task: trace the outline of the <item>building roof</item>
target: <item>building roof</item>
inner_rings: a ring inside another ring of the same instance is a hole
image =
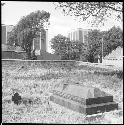
[[[13,25],[8,25],[2,24],[2,26],[6,26],[7,30],[7,32],[11,32],[14,27]]]
[[[112,51],[109,55],[105,56],[104,59],[119,59],[123,58],[123,48],[119,47],[116,48],[116,49]]]

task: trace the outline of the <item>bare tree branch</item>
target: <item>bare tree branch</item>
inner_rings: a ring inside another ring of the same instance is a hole
[[[99,20],[104,20],[102,19],[110,17],[113,15],[107,13],[117,13],[116,18],[121,19],[117,17],[122,17],[120,16],[123,12],[123,3],[121,2],[57,2],[55,3],[54,3],[57,9],[58,8],[59,8],[63,10],[64,14],[78,17],[82,17],[82,18],[84,21],[88,19],[89,17],[94,16],[92,17],[97,17],[97,21],[99,17],[100,18],[102,18]]]

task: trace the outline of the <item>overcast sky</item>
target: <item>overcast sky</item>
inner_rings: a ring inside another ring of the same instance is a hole
[[[51,2],[30,2],[8,1],[0,1],[6,4],[3,6],[2,7],[2,24],[11,25],[16,25],[22,16],[25,16],[31,13],[32,12],[39,10],[44,10],[50,13],[50,25],[48,29],[48,41],[52,40],[50,39],[52,38],[58,34],[63,34],[61,35],[67,36],[69,31],[71,31],[73,29],[79,28],[90,29],[91,27],[85,22],[79,22],[79,19],[75,20],[74,17],[68,16],[64,16],[64,15],[61,10],[57,9],[56,11],[53,3]],[[120,26],[122,29],[122,23],[117,22],[114,20],[110,20],[106,22],[106,23],[103,27],[99,27],[99,29],[103,30],[107,30],[111,28],[111,27],[115,25],[116,26]],[[49,45],[49,52],[51,52],[50,43]]]

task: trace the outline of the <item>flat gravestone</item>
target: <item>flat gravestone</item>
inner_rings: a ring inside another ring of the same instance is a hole
[[[65,84],[62,88],[62,86],[53,90],[52,93],[53,93],[50,97],[50,101],[54,101],[53,102],[70,109],[76,111],[80,113],[85,113],[83,114],[89,115],[106,112],[113,110],[118,109],[118,104],[113,101],[113,96],[102,91],[98,88],[83,86],[76,84],[69,85]]]

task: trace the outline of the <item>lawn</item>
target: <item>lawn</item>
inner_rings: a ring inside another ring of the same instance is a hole
[[[110,71],[99,69],[90,68],[81,66],[80,67],[72,68],[71,70],[64,68],[51,67],[49,70],[45,68],[41,67],[29,68],[31,67],[24,68],[19,70],[19,65],[15,65],[15,67],[7,66],[3,66],[2,69],[2,122],[5,123],[56,123],[89,124],[117,124],[115,123],[122,124],[123,122],[123,77],[121,76],[114,71]],[[108,112],[98,115],[90,117],[87,117],[83,114],[78,113],[53,103],[49,101],[49,98],[51,94],[51,90],[58,86],[62,86],[61,85],[66,82],[71,83],[77,83],[89,86],[97,87],[104,91],[113,95],[114,99],[119,105],[119,110]],[[24,99],[32,99],[32,104],[27,103],[23,103],[18,106],[14,104],[11,100],[11,98],[14,92],[18,92]],[[122,75],[123,71],[121,71],[121,75]],[[113,72],[115,73],[110,73]]]

